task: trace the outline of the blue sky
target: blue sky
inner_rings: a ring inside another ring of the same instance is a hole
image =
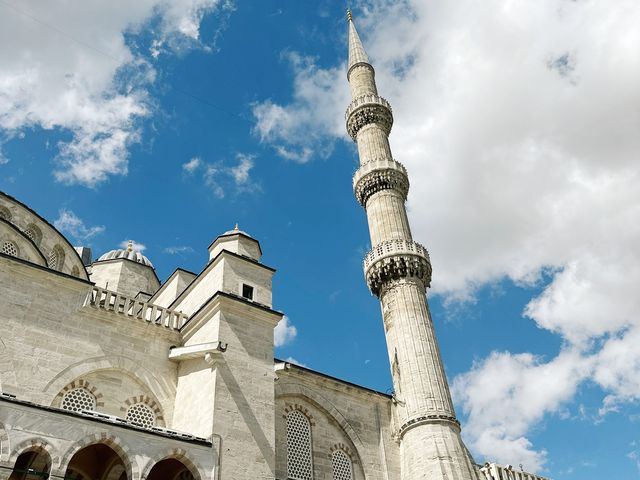
[[[465,438],[477,459],[514,463],[557,479],[638,478],[640,462],[639,412],[640,370],[639,336],[640,232],[638,84],[640,80],[640,8],[636,2],[499,1],[472,2],[370,0],[353,3],[356,23],[376,70],[379,90],[394,106],[395,123],[390,142],[396,158],[407,166],[412,181],[408,209],[415,237],[430,250],[435,272],[430,304]],[[133,238],[154,264],[162,281],[178,266],[198,272],[206,262],[209,242],[236,223],[262,242],[264,263],[278,269],[274,282],[274,307],[286,313],[289,324],[281,326],[277,356],[384,392],[391,384],[378,301],[367,292],[360,263],[369,246],[366,216],[353,197],[350,180],[357,166],[356,149],[344,132],[343,113],[350,99],[346,79],[345,2],[278,1],[144,0],[133,5],[115,1],[78,5],[0,2],[0,189],[23,201],[61,228],[74,244],[91,246],[95,257]]]

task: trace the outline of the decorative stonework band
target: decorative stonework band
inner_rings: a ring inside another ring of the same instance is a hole
[[[372,293],[378,297],[384,284],[390,281],[408,277],[415,277],[422,281],[425,287],[430,286],[432,269],[428,252],[425,247],[411,240],[396,239],[383,242],[377,245],[366,255],[363,263],[366,280]]]
[[[408,430],[412,428],[423,424],[434,423],[446,423],[453,424],[460,431],[460,423],[455,417],[446,415],[436,414],[431,415],[427,415],[418,417],[410,420],[404,423],[398,430],[397,435],[400,440]]]
[[[385,98],[372,94],[359,97],[352,101],[345,113],[347,131],[354,141],[356,141],[356,137],[361,128],[369,124],[375,123],[382,127],[387,135],[390,133],[393,122],[393,118],[391,106]]]
[[[391,189],[398,191],[406,201],[409,188],[409,181],[405,167],[400,163],[394,160],[386,159],[376,159],[368,162],[362,165],[356,172],[353,178],[353,185],[356,198],[361,205],[365,207],[368,200],[372,195],[380,191]]]

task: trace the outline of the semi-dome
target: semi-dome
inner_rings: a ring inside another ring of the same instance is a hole
[[[126,249],[115,249],[108,252],[99,257],[97,261],[101,261],[117,259],[122,259],[120,258],[131,260],[136,262],[153,268],[153,265],[148,258],[141,253],[133,249],[133,242],[130,240]]]

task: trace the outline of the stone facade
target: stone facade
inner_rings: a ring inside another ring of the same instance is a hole
[[[378,392],[273,358],[273,330],[284,314],[272,309],[272,268],[262,264],[260,242],[236,228],[220,235],[208,248],[209,261],[198,274],[178,268],[161,286],[151,262],[132,246],[107,253],[92,263],[87,249],[75,249],[52,225],[18,200],[0,192],[0,479],[71,478],[78,480],[210,480],[399,480],[436,479],[535,480],[540,478],[493,464],[477,467],[462,442],[425,297],[432,269],[426,249],[412,240],[404,205],[409,186],[406,169],[392,158],[387,138],[393,122],[390,105],[377,94],[373,69],[350,20],[350,65],[348,75],[354,99],[347,113],[347,129],[357,143],[362,165],[354,178],[354,190],[369,219],[373,249],[365,260],[365,274],[372,291],[380,297],[395,390],[393,395]]]

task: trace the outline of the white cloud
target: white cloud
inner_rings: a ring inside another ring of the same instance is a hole
[[[188,246],[170,246],[172,247],[167,247],[163,249],[163,252],[169,254],[173,255],[176,254],[184,254],[191,253],[194,251],[192,247]]]
[[[251,177],[250,173],[255,163],[255,155],[239,153],[236,156],[237,164],[229,166],[222,161],[214,164],[205,163],[198,159],[193,159],[188,163],[183,165],[183,169],[191,173],[202,167],[202,177],[205,184],[217,198],[224,198],[228,190],[231,189],[237,193],[260,191],[260,186]]]
[[[71,237],[77,241],[86,241],[99,234],[105,232],[105,226],[86,226],[85,224],[73,211],[65,209],[60,209],[58,218],[54,222],[55,227],[62,232],[71,235]]]
[[[506,352],[493,352],[489,357],[474,365],[470,371],[455,378],[452,389],[455,400],[469,417],[463,433],[471,440],[470,445],[475,451],[488,458],[503,463],[522,464],[530,471],[540,470],[546,460],[546,451],[536,450],[526,436],[530,428],[547,413],[557,411],[572,398],[579,385],[591,373],[592,361],[574,350],[566,350],[549,362],[528,353],[514,354]]]
[[[528,286],[550,278],[543,293],[530,301],[524,313],[540,327],[561,335],[564,345],[558,356],[545,361],[532,354],[493,353],[455,381],[457,396],[470,420],[464,431],[476,453],[540,469],[546,459],[543,446],[533,446],[526,434],[546,415],[563,409],[583,381],[592,380],[604,389],[602,415],[626,401],[640,400],[640,356],[635,350],[640,334],[640,297],[636,292],[640,279],[640,196],[639,129],[640,77],[640,3],[630,0],[609,3],[544,0],[534,2],[491,0],[484,2],[435,0],[430,2],[374,0],[361,3],[355,19],[374,65],[379,92],[393,103],[395,123],[390,139],[395,157],[407,166],[411,179],[408,209],[414,235],[430,249],[434,270],[433,290],[450,302],[473,301],[477,288],[506,278]],[[342,114],[349,100],[344,64],[324,70],[299,55],[291,60],[295,77],[292,103],[283,106],[268,100],[255,105],[256,133],[285,157],[308,162],[315,154],[313,146],[346,138]],[[493,375],[499,367],[505,369],[505,379]],[[483,378],[497,382],[496,386],[478,381]],[[529,393],[527,383],[541,389]],[[311,139],[300,133],[313,132]]]
[[[339,68],[324,70],[317,67],[313,58],[303,56],[293,51],[285,56],[295,73],[293,92],[294,99],[290,106],[284,107],[268,100],[254,104],[253,113],[256,120],[254,131],[259,137],[261,141],[270,144],[281,157],[300,163],[304,163],[310,160],[314,154],[323,157],[329,156],[333,149],[333,143],[327,141],[327,133],[331,136],[341,136],[344,128],[341,118],[349,101],[348,91],[344,85],[344,72]]]
[[[190,160],[182,165],[183,171],[188,174],[192,174],[202,165],[202,161],[199,157],[195,157]]]
[[[254,156],[243,154],[238,154],[237,157],[239,163],[235,166],[229,168],[229,172],[233,178],[234,181],[237,186],[247,185],[250,181],[250,171],[253,167],[254,163]]]
[[[203,178],[205,183],[211,190],[214,196],[218,198],[222,198],[226,195],[224,189],[220,183],[220,175],[223,173],[219,167],[214,165],[207,165],[204,173]]]
[[[297,335],[297,330],[295,326],[290,323],[290,319],[285,315],[279,322],[274,329],[274,343],[275,347],[280,347],[285,345],[294,340]]]
[[[17,138],[30,128],[54,129],[70,134],[70,140],[59,143],[54,177],[61,182],[95,186],[113,175],[126,175],[128,166],[128,148],[141,139],[141,120],[151,115],[154,105],[147,92],[147,86],[155,80],[155,68],[125,43],[125,34],[138,32],[149,27],[150,23],[158,24],[151,30],[158,43],[169,44],[178,39],[186,39],[193,45],[197,44],[200,21],[205,13],[214,10],[219,0],[142,0],[131,3],[117,0],[64,5],[54,2],[22,2],[2,5],[0,19],[0,129],[5,139]]]
[[[123,249],[127,249],[130,241],[132,242],[132,246],[133,250],[142,253],[147,249],[146,245],[136,241],[127,239],[128,240],[123,240],[119,245],[119,247]]]

